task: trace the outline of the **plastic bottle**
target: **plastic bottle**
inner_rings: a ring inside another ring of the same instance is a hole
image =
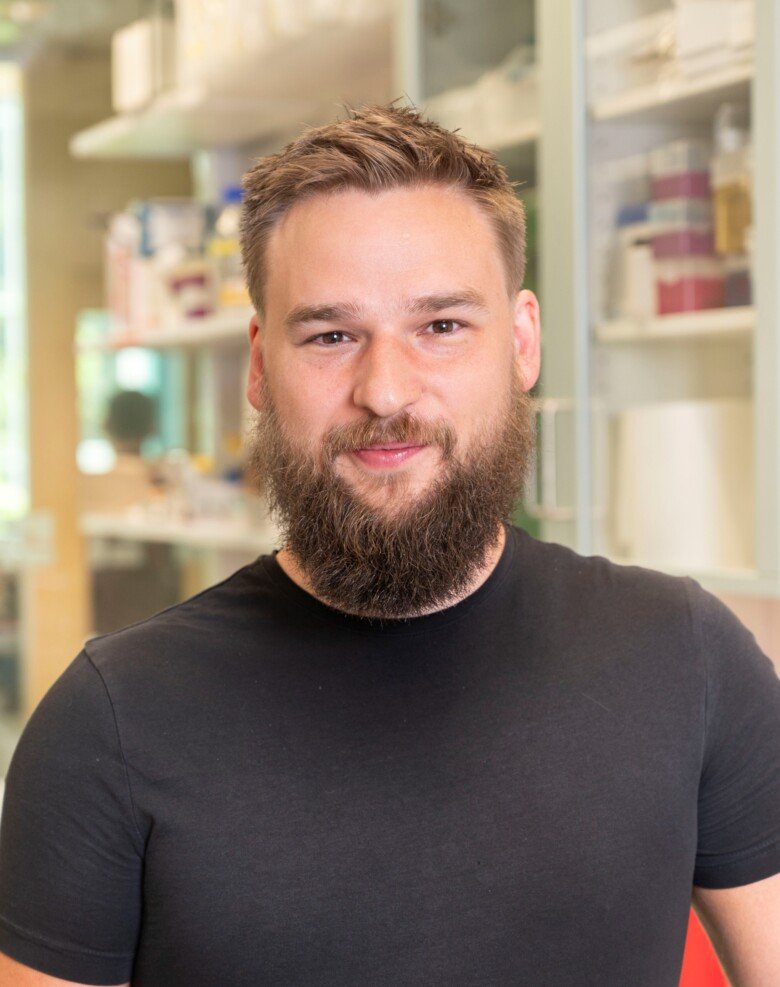
[[[209,243],[209,252],[214,261],[218,285],[218,303],[220,307],[245,306],[250,304],[249,296],[246,288],[242,265],[239,238],[239,230],[243,192],[239,186],[230,186],[223,191],[222,207],[215,221],[214,233]]]
[[[727,103],[720,106],[715,116],[715,144],[716,152],[712,162],[712,177],[715,229],[715,250],[722,255],[744,254],[746,250],[746,233],[752,222],[752,149],[750,145],[749,109],[747,105]]]

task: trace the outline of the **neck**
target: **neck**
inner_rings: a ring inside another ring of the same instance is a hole
[[[443,603],[402,616],[407,617],[415,617],[437,612],[455,605],[476,591],[488,578],[494,570],[502,554],[506,539],[506,530],[504,525],[500,524],[496,537],[489,550],[484,564],[477,572],[466,588]],[[289,549],[283,547],[276,555],[277,561],[287,576],[297,585],[319,601],[329,605],[327,600],[315,591],[304,568]],[[355,616],[374,617],[378,615],[369,613],[356,613]]]

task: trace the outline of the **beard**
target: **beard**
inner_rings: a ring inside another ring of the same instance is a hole
[[[490,552],[500,537],[500,523],[508,521],[528,476],[536,438],[533,402],[522,389],[513,366],[504,404],[494,424],[475,437],[462,459],[457,456],[457,436],[447,422],[426,422],[407,413],[392,419],[373,418],[329,429],[318,452],[299,449],[286,435],[265,379],[261,383],[260,410],[250,419],[246,449],[247,479],[267,495],[270,512],[281,530],[285,547],[305,572],[317,597],[342,612],[374,618],[403,618],[442,608],[462,597],[485,566]],[[384,506],[373,504],[335,471],[337,456],[384,442],[437,446],[441,458],[440,473],[425,492],[411,499],[407,489],[410,478],[404,471],[362,475],[363,486],[381,496]]]

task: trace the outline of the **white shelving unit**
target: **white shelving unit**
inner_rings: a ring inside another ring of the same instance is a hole
[[[775,6],[756,0],[754,58],[694,77],[675,72],[666,55],[657,59],[665,72],[655,80],[608,91],[616,76],[600,75],[595,99],[587,90],[595,61],[623,49],[636,53],[652,33],[672,23],[672,4],[660,11],[656,2],[569,1],[540,7],[541,133],[539,169],[543,177],[540,211],[543,318],[547,342],[543,363],[544,399],[557,411],[542,447],[552,456],[557,485],[556,510],[543,519],[543,535],[586,554],[604,554],[621,563],[643,565],[681,574],[678,566],[619,555],[612,533],[615,458],[610,454],[612,418],[638,404],[672,401],[746,400],[752,409],[753,434],[744,436],[753,449],[755,499],[739,506],[740,517],[754,520],[754,565],[704,569],[693,564],[684,570],[715,592],[780,597],[780,282],[780,198],[775,177],[780,170],[780,13]],[[621,158],[642,154],[672,139],[711,135],[714,110],[727,101],[750,102],[754,153],[754,203],[753,304],[747,307],[718,309],[645,319],[610,319],[605,301],[615,211],[593,178],[602,179]],[[626,77],[639,78],[646,68],[635,61],[626,68]],[[587,36],[591,22],[599,33]]]
[[[540,135],[540,125],[537,117],[522,117],[515,124],[499,133],[489,132],[482,136],[478,133],[473,133],[466,127],[460,129],[465,137],[496,153],[511,170],[525,176],[535,184],[536,157],[537,145]]]
[[[491,94],[485,94],[479,83],[446,92],[423,104],[423,111],[450,129],[457,129],[467,138],[487,148],[497,152],[507,149],[534,145],[540,136],[537,100],[533,96],[532,89],[524,102],[517,94],[518,104],[514,121],[507,121],[499,128],[495,121],[487,122],[485,118],[491,109],[487,104]],[[453,100],[464,109],[459,113],[443,109]]]
[[[137,113],[115,116],[75,135],[71,143],[71,153],[77,158],[186,158],[204,148],[217,148],[254,142],[270,142],[306,121],[329,118],[341,100],[384,99],[390,97],[394,19],[387,3],[379,3],[377,16],[341,22],[323,22],[316,31],[274,40],[260,53],[248,53],[227,63],[205,83],[192,84],[160,95],[149,107]]]
[[[672,78],[624,92],[617,95],[599,100],[591,104],[590,113],[594,122],[633,118],[637,122],[649,123],[711,118],[718,105],[728,100],[745,98],[753,75],[753,65],[740,65],[715,73],[693,78]]]
[[[508,130],[503,134],[490,141],[487,145],[494,151],[501,151],[512,148],[533,148],[540,136],[539,119],[529,118],[518,123],[516,127]]]
[[[212,549],[224,552],[254,553],[270,553],[277,545],[275,529],[267,522],[260,526],[244,521],[202,518],[186,519],[156,517],[145,515],[138,511],[130,511],[123,514],[85,513],[80,516],[80,531],[90,537],[115,538],[148,542],[172,544],[189,547]]]
[[[627,343],[631,344],[698,340],[715,342],[729,337],[742,338],[752,333],[755,325],[755,309],[751,306],[745,306],[676,314],[644,319],[616,319],[597,324],[595,328],[595,338],[602,343]]]
[[[157,329],[134,329],[112,335],[98,342],[83,343],[78,346],[79,351],[95,350],[112,351],[132,347],[163,349],[175,347],[212,347],[248,345],[248,332],[249,322],[254,312],[252,308],[241,307],[222,311],[213,316],[188,320],[173,326]]]

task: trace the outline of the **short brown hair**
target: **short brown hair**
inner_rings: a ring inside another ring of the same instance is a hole
[[[256,311],[263,314],[267,270],[267,245],[272,230],[294,204],[321,193],[354,189],[377,193],[399,187],[438,184],[462,190],[480,204],[494,228],[504,260],[509,292],[521,290],[525,268],[525,213],[505,170],[494,154],[429,120],[413,108],[388,104],[348,110],[348,118],[308,129],[277,153],[259,159],[242,179],[245,195],[241,224],[241,247],[249,294]]]

